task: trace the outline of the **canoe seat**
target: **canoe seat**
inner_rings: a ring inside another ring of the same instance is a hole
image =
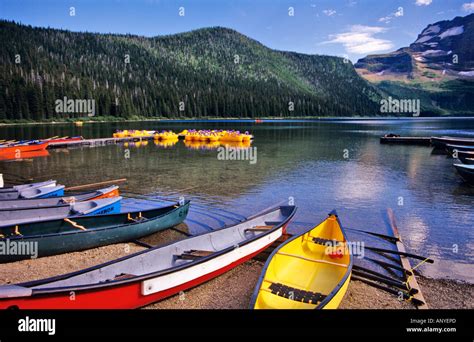
[[[271,225],[265,225],[263,226],[255,226],[251,228],[246,229],[245,231],[267,231],[273,228],[275,226]]]
[[[270,292],[273,294],[290,299],[291,300],[303,302],[311,304],[316,304],[322,301],[327,296],[320,293],[308,291],[303,290],[295,288],[279,283],[272,283],[269,287]]]
[[[179,255],[176,255],[177,260],[178,259],[189,260],[194,260],[211,255],[211,254],[215,253],[215,251],[197,250],[188,250],[190,251],[185,251],[185,252]]]
[[[317,237],[313,237],[312,240],[312,242],[319,245],[323,245],[336,246],[339,244],[343,244],[345,242],[341,241],[325,239]]]

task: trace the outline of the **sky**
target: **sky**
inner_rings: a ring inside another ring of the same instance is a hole
[[[0,0],[0,18],[35,26],[104,33],[128,33],[147,36],[153,36],[183,32],[205,27],[220,26],[231,28],[259,41],[270,48],[312,54],[321,54],[346,57],[354,61],[369,54],[389,52],[408,45],[416,40],[417,35],[429,24],[442,20],[450,20],[457,16],[464,16],[474,12],[474,1],[470,0],[289,0],[97,0]]]

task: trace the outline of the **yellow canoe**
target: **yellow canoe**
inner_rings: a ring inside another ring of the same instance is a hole
[[[327,219],[315,227],[299,235],[293,237],[284,243],[273,252],[267,262],[252,297],[251,308],[262,309],[337,309],[346,292],[350,281],[352,266],[352,257],[348,250],[346,235],[336,215],[333,211]]]

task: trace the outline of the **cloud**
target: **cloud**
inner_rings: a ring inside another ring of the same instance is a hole
[[[336,14],[337,13],[336,10],[330,9],[326,9],[328,10],[323,10],[323,13],[327,16],[332,16]]]
[[[391,22],[393,18],[397,17],[401,17],[404,15],[404,11],[403,7],[399,7],[395,12],[390,14],[387,16],[379,18],[379,22],[385,23],[387,24]]]
[[[432,0],[416,0],[415,4],[418,6],[427,6],[431,4],[432,2]]]
[[[359,54],[366,54],[388,50],[392,49],[394,45],[391,41],[374,37],[378,34],[384,33],[387,29],[383,27],[358,25],[353,25],[348,32],[330,35],[329,37],[329,41],[324,42],[324,44],[342,44],[348,53]]]
[[[467,12],[471,12],[474,11],[474,2],[470,2],[472,3],[465,3],[462,5],[462,9]]]

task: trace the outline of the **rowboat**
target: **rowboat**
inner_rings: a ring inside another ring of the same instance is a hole
[[[161,246],[158,246],[89,268],[55,277],[14,285],[0,286],[0,308],[45,309],[114,309],[137,308],[160,300],[205,282],[226,272],[258,254],[281,236],[286,226],[295,213],[295,206],[282,206],[251,217],[241,223],[221,229]],[[75,299],[71,301],[70,293],[74,293]]]
[[[29,188],[24,190],[16,191],[4,192],[0,192],[0,200],[31,199],[36,198],[46,198],[64,196],[64,191],[65,185],[58,185],[56,186],[49,186]]]
[[[5,210],[0,211],[0,236],[3,235],[3,227],[7,227],[26,223],[59,219],[63,219],[69,217],[73,217],[87,215],[95,215],[119,213],[120,211],[120,205],[121,197],[117,197],[113,198],[110,198],[86,201],[60,205],[52,207],[42,208],[19,209]]]
[[[48,180],[48,181],[32,183],[26,184],[16,185],[12,187],[0,188],[0,193],[7,192],[16,192],[28,189],[36,188],[41,187],[45,187],[52,186],[50,187],[56,186],[56,181],[54,180]]]
[[[182,222],[186,217],[189,207],[189,200],[182,205],[177,204],[168,206],[140,211],[133,211],[116,214],[96,215],[27,223],[0,228],[3,237],[0,239],[0,243],[11,243],[27,245],[33,244],[37,245],[37,257],[53,255],[88,249],[115,243],[134,240],[174,226]],[[0,262],[7,262],[31,258],[31,255],[24,255],[0,254]]]
[[[346,236],[336,214],[332,212],[327,219],[315,227],[291,238],[274,250],[267,261],[254,292],[251,302],[251,309],[334,309],[338,307],[347,290],[352,270],[352,257],[348,250]]]
[[[9,153],[16,153],[19,155],[24,152],[27,152],[44,150],[48,147],[49,143],[50,142],[31,142],[33,143],[20,144],[8,145],[4,146],[0,146],[0,154]]]
[[[465,181],[471,185],[474,185],[474,165],[457,164],[453,164],[459,174]]]
[[[111,198],[119,196],[119,186],[111,186],[106,188],[90,192],[64,197],[39,198],[35,199],[24,199],[4,200],[0,200],[0,214],[2,210],[23,209],[27,209],[52,207],[58,206],[70,203],[81,202],[91,200],[96,200],[104,198]]]
[[[431,139],[431,143],[433,147],[444,149],[447,144],[454,145],[459,145],[474,146],[474,139],[472,138],[467,138],[447,137],[432,137]]]

